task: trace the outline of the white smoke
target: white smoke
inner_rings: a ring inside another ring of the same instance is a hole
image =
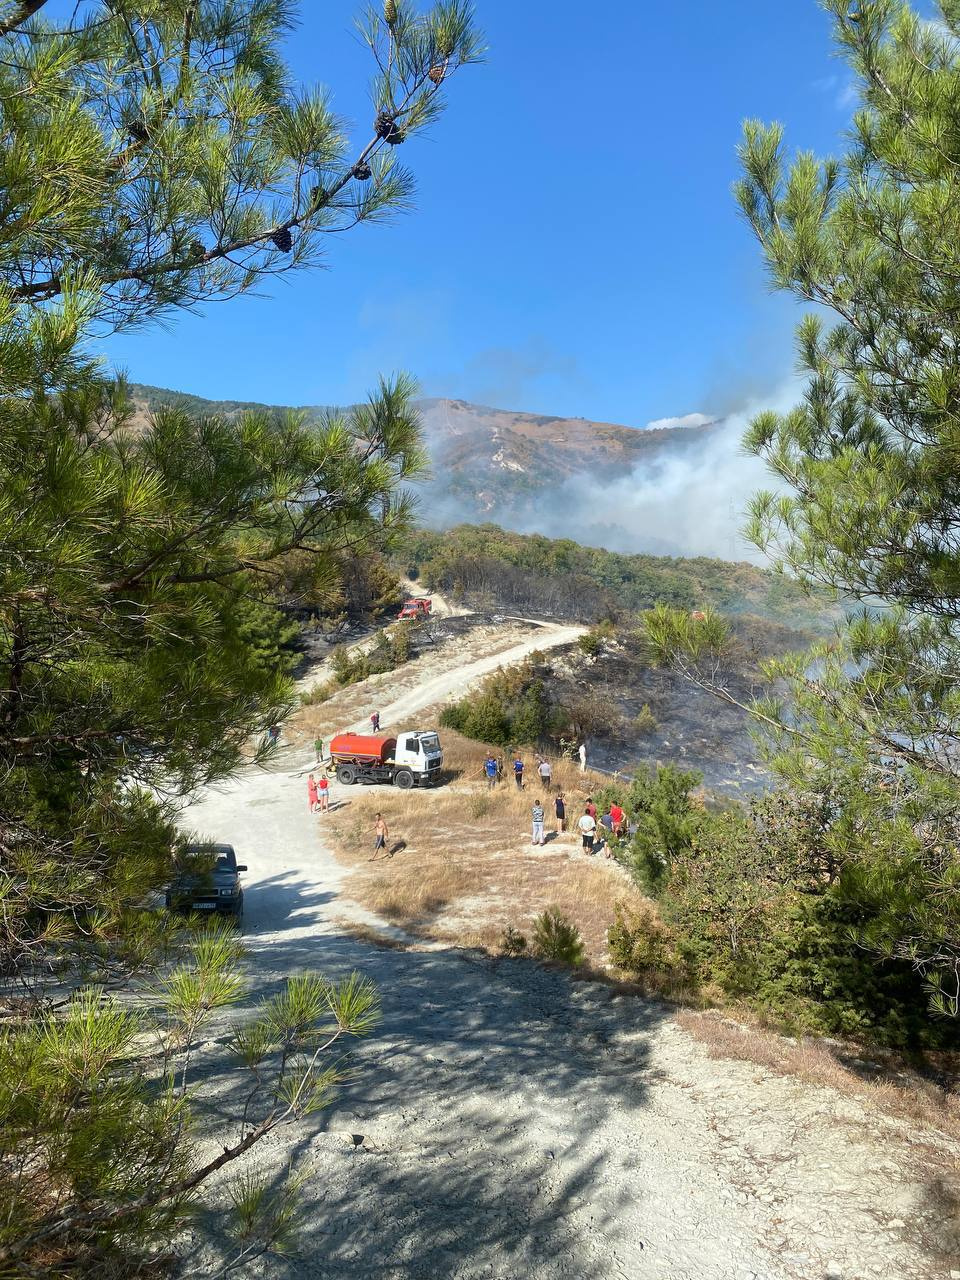
[[[716,420],[708,415],[701,413],[692,413],[677,417],[667,417],[654,420],[647,424],[647,429],[667,429],[704,426]]]
[[[757,490],[778,488],[777,481],[761,460],[745,452],[741,442],[751,419],[764,408],[785,411],[799,402],[802,384],[794,381],[728,415],[712,433],[703,436],[701,448],[687,446],[661,452],[617,478],[587,472],[565,479],[535,494],[520,508],[493,511],[485,518],[517,532],[565,538],[614,551],[672,556],[702,556],[765,563],[763,555],[742,536],[748,504]],[[435,528],[478,519],[460,503],[447,503],[436,490],[422,511],[427,523]],[[715,420],[706,414],[692,414],[650,422],[650,428],[702,425]]]
[[[757,490],[778,488],[776,480],[761,460],[744,452],[741,441],[752,418],[763,409],[788,410],[800,399],[800,383],[794,382],[728,416],[697,452],[686,449],[659,455],[655,461],[639,464],[628,474],[615,480],[583,477],[568,480],[519,518],[515,512],[504,523],[520,532],[559,536],[621,552],[682,556],[706,556],[764,564],[764,555],[741,535],[748,505]],[[711,421],[704,415],[687,415],[688,420]],[[666,419],[649,426],[667,425]]]

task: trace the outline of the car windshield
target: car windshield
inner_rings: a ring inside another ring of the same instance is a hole
[[[422,735],[420,739],[421,745],[424,750],[432,751],[439,748],[439,739],[436,733]]]

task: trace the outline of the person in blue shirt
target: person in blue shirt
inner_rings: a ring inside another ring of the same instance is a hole
[[[496,759],[492,754],[489,753],[484,763],[484,771],[486,775],[488,783],[488,789],[494,787],[498,780],[498,767]]]
[[[518,751],[513,762],[513,768],[517,789],[522,791],[524,787],[523,781],[524,763],[520,754]]]

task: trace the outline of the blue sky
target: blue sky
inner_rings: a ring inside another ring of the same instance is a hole
[[[490,45],[487,63],[466,69],[451,81],[449,110],[429,135],[406,144],[403,158],[418,174],[417,210],[387,226],[360,228],[330,245],[326,269],[270,284],[273,296],[213,304],[202,317],[179,315],[171,328],[115,337],[103,345],[108,360],[137,380],[216,397],[288,403],[346,403],[366,395],[380,373],[405,368],[418,377],[426,394],[455,396],[505,407],[633,423],[697,411],[726,413],[780,385],[791,370],[795,304],[767,288],[758,250],[731,197],[741,120],[749,115],[784,121],[791,145],[837,151],[851,112],[845,65],[832,55],[829,20],[814,0],[694,0],[639,4],[634,0],[478,0],[477,13]],[[289,44],[290,61],[299,79],[329,85],[337,108],[369,133],[368,61],[352,30],[353,0],[304,3],[302,25]]]

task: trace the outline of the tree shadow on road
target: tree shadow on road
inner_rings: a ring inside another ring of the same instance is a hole
[[[295,1162],[306,1159],[316,1170],[305,1191],[306,1245],[290,1259],[271,1259],[263,1274],[283,1280],[311,1277],[561,1277],[606,1280],[612,1255],[631,1257],[643,1246],[634,1238],[620,1239],[636,1200],[635,1149],[610,1142],[609,1120],[615,1115],[625,1131],[639,1129],[634,1113],[646,1107],[649,1037],[668,1011],[654,1003],[618,996],[615,988],[571,981],[566,974],[515,960],[469,959],[450,951],[384,951],[355,938],[330,932],[308,938],[276,937],[256,962],[263,965],[257,995],[268,995],[290,974],[312,968],[335,978],[356,967],[376,981],[383,1003],[383,1025],[352,1055],[356,1071],[330,1110],[291,1129]]]

